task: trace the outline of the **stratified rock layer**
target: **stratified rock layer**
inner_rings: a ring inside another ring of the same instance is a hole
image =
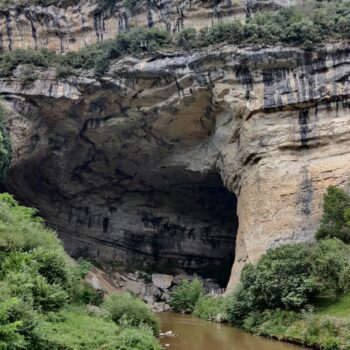
[[[234,286],[244,262],[254,261],[269,248],[286,243],[312,240],[320,218],[322,195],[329,185],[344,185],[349,181],[350,167],[349,75],[350,71],[350,46],[334,45],[310,51],[292,48],[241,48],[226,46],[188,53],[163,53],[150,58],[125,58],[113,63],[108,74],[98,82],[91,72],[65,81],[55,81],[53,71],[38,72],[40,78],[30,87],[22,88],[15,77],[0,82],[4,97],[13,111],[7,122],[15,152],[7,187],[28,204],[38,207],[50,224],[57,227],[70,252],[76,255],[83,253],[100,260],[179,267],[187,269],[215,269],[214,274],[232,262],[237,221],[235,217],[235,195],[238,199],[237,212],[239,222],[234,263],[229,288]]]
[[[274,9],[280,6],[286,6],[301,2],[302,0],[218,0],[213,1],[191,0],[138,0],[135,7],[125,7],[123,0],[71,0],[69,1],[61,1],[61,6],[23,6],[14,1],[14,5],[0,10],[0,50],[5,51],[17,48],[28,49],[38,49],[45,48],[60,52],[72,51],[103,40],[114,38],[116,34],[137,26],[150,27],[159,27],[167,30],[172,33],[178,32],[187,27],[201,28],[210,26],[217,22],[231,20],[239,18],[243,20],[257,10],[266,9]]]

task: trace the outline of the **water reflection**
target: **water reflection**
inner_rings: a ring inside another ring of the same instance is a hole
[[[165,337],[160,340],[163,345],[169,344],[168,349],[175,350],[300,350],[305,348],[256,336],[243,332],[235,328],[225,325],[208,322],[186,315],[169,313],[160,314],[162,332],[172,331],[177,335],[174,337]]]

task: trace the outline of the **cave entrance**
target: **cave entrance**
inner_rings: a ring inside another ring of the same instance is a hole
[[[153,267],[160,272],[176,274],[182,270],[190,274],[197,274],[204,278],[210,278],[216,280],[223,289],[227,286],[234,260],[236,236],[238,227],[237,206],[237,200],[236,195],[230,192],[224,187],[219,174],[206,174],[208,175],[188,178],[179,185],[168,187],[167,196],[162,192],[154,194],[153,201],[158,203],[156,210],[145,211],[141,220],[147,229],[155,229],[157,233],[154,237],[153,250],[155,262]]]

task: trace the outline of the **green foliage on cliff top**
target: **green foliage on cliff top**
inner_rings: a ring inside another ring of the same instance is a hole
[[[224,22],[217,24],[210,28],[205,28],[198,31],[192,28],[186,29],[177,36],[176,44],[187,49],[203,47],[221,42],[227,42],[233,44],[280,44],[306,47],[310,47],[329,39],[348,39],[350,36],[350,8],[348,3],[339,1],[335,2],[316,2],[310,1],[301,8],[297,6],[281,9],[277,11],[261,12],[248,19],[246,23],[241,23],[240,21]]]
[[[77,52],[70,52],[64,55],[45,50],[40,51],[16,49],[12,51],[6,52],[0,55],[0,76],[10,76],[19,65],[32,65],[41,68],[53,67],[57,69],[57,74],[60,79],[75,74],[75,70],[84,69],[95,69],[96,75],[101,75],[108,69],[109,63],[112,60],[127,54],[145,52],[153,52],[156,50],[170,45],[170,39],[169,35],[166,31],[154,28],[150,29],[141,28],[137,28],[125,33],[121,33],[114,39],[98,43],[82,49]]]
[[[40,67],[56,67],[57,78],[64,78],[76,74],[82,69],[95,69],[96,75],[100,76],[107,71],[110,61],[125,55],[137,53],[151,53],[162,48],[177,48],[190,49],[201,48],[220,43],[241,44],[247,45],[254,44],[280,44],[310,48],[315,45],[329,40],[350,39],[350,7],[347,2],[317,2],[311,1],[302,8],[297,6],[273,11],[258,13],[243,23],[239,21],[221,22],[212,26],[198,31],[193,28],[188,28],[171,38],[166,30],[151,28],[136,28],[124,33],[119,34],[113,39],[98,43],[82,49],[77,52],[72,52],[65,54],[55,54],[46,50],[39,51],[29,50],[14,50],[0,55],[0,76],[10,76],[15,68],[19,65],[24,64]]]
[[[124,323],[113,313],[109,303],[100,308],[95,305],[90,314],[86,304],[96,301],[100,305],[101,299],[94,296],[95,292],[82,280],[91,265],[84,263],[74,264],[68,257],[55,233],[44,226],[43,221],[34,209],[21,206],[8,194],[0,194],[0,348],[6,350],[26,349],[31,350],[89,350],[98,349],[114,350],[118,349],[129,350],[160,350],[160,346],[154,337],[150,328],[156,332],[157,323],[152,313],[141,301],[131,299],[123,313],[118,314]],[[130,322],[138,311],[143,311],[143,318],[139,314],[140,322]],[[123,296],[114,296],[115,301]]]

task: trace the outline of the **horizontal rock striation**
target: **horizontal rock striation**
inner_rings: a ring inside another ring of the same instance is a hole
[[[57,228],[72,255],[87,255],[97,260],[160,267],[165,271],[175,267],[203,271],[212,275],[226,269],[235,257],[229,288],[236,284],[240,270],[246,262],[255,261],[269,248],[290,242],[312,241],[321,213],[322,195],[329,185],[346,186],[350,173],[350,136],[349,101],[350,47],[345,45],[331,45],[311,51],[292,48],[241,48],[226,46],[191,52],[161,53],[152,57],[125,58],[113,63],[108,73],[98,81],[90,71],[78,77],[56,82],[53,71],[37,71],[38,79],[30,86],[23,88],[14,77],[0,81],[0,90],[12,112],[7,122],[14,150],[14,160],[7,179],[7,188],[18,195],[25,203],[38,207],[49,223]]]
[[[258,10],[265,9],[271,9],[300,2],[302,0],[225,0],[213,1],[191,0],[142,0],[137,2],[136,6],[129,7],[121,0],[81,0],[79,1],[68,1],[58,6],[48,6],[22,5],[16,1],[12,7],[0,8],[0,51],[12,50],[16,48],[29,49],[40,49],[44,48],[60,52],[74,51],[93,43],[112,38],[119,32],[125,31],[130,28],[139,26],[148,27],[159,27],[167,30],[173,34],[187,27],[201,28],[210,26],[219,21],[232,20],[238,18],[243,20]]]

